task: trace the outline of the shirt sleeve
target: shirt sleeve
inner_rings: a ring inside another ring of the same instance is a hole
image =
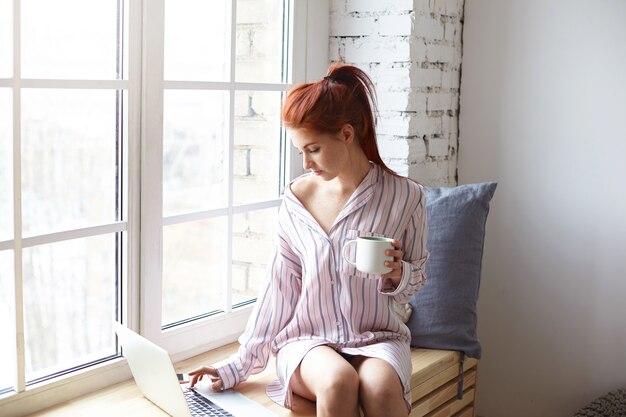
[[[402,240],[402,244],[404,255],[402,262],[403,266],[403,273],[399,284],[395,289],[390,280],[381,280],[379,287],[380,292],[393,297],[396,302],[403,304],[409,302],[412,295],[424,286],[426,280],[426,276],[424,271],[425,265],[429,255],[426,245],[428,236],[427,217],[425,195],[423,187],[419,186],[419,200],[416,208],[410,218]]]
[[[238,351],[229,358],[214,365],[222,380],[222,389],[228,389],[244,381],[252,374],[259,373],[265,369],[271,352],[271,345],[276,336],[287,324],[292,317],[301,291],[301,268],[299,259],[293,252],[289,242],[281,231],[280,219],[281,215],[288,215],[282,206],[279,215],[279,229],[277,246],[265,282],[248,321],[245,331],[239,339],[240,347]]]

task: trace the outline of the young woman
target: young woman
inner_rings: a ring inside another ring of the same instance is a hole
[[[239,352],[224,362],[190,371],[192,386],[208,374],[215,389],[230,388],[265,368],[270,354],[276,355],[277,380],[267,388],[268,396],[283,406],[291,408],[293,393],[317,402],[317,416],[357,417],[361,408],[366,416],[407,416],[411,406],[410,391],[411,360],[409,330],[393,312],[392,302],[406,303],[425,282],[424,265],[428,255],[425,245],[427,240],[425,198],[421,185],[397,175],[383,163],[377,149],[374,116],[376,106],[374,88],[368,76],[355,66],[331,66],[325,79],[296,87],[287,95],[282,114],[283,124],[289,131],[293,145],[303,154],[303,168],[309,172],[291,182],[285,191],[279,212],[277,245],[269,273],[240,343]],[[386,252],[395,259],[387,264],[393,270],[385,275],[364,274],[342,259],[342,249],[346,242],[359,236],[384,236],[393,238],[394,249]]]

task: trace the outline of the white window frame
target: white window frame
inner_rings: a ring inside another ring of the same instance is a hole
[[[162,132],[163,110],[163,46],[164,0],[129,0],[129,69],[128,80],[113,81],[93,80],[80,81],[50,80],[20,80],[20,0],[13,0],[13,11],[14,79],[0,79],[0,86],[12,87],[16,92],[25,87],[114,88],[128,91],[128,220],[65,233],[66,239],[122,231],[127,232],[127,281],[124,286],[123,321],[130,327],[167,349],[174,360],[178,361],[235,340],[243,330],[251,308],[242,308],[208,320],[201,320],[161,331],[161,271],[162,259],[161,246],[163,218],[161,209],[154,211],[154,207],[162,207],[162,181],[149,181],[162,176]],[[18,369],[17,384],[18,392],[0,397],[0,415],[21,415],[28,414],[130,378],[130,372],[124,359],[119,358],[26,388],[24,370],[21,259],[21,247],[25,244],[40,244],[44,241],[29,242],[21,237],[21,219],[18,211],[14,216],[16,254],[15,259],[15,321]],[[328,48],[329,0],[294,0],[293,15],[292,83],[297,84],[323,77],[329,63]],[[14,161],[20,161],[20,111],[14,111]],[[288,172],[292,178],[302,173],[300,158],[289,145],[290,153]],[[20,198],[20,165],[16,162],[14,168],[14,199]],[[13,107],[20,109],[20,94],[14,94]],[[254,209],[276,206],[278,201],[262,204]],[[48,235],[47,239],[58,240],[59,236]],[[154,146],[154,138],[160,138],[158,146]],[[234,88],[231,72],[230,88]],[[238,209],[230,207],[231,213]]]

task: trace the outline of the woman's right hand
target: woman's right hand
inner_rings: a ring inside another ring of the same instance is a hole
[[[215,391],[220,391],[222,388],[222,381],[217,371],[214,367],[210,366],[205,366],[193,370],[187,373],[190,377],[190,387],[195,387],[196,383],[202,380],[205,375],[209,376],[212,382],[212,389]]]

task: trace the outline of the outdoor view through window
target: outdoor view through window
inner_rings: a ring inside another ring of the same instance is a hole
[[[229,303],[235,306],[255,299],[271,255],[276,208],[257,203],[277,200],[280,192],[280,159],[282,143],[279,119],[281,100],[285,85],[284,45],[286,40],[283,27],[286,10],[282,0],[239,0],[236,5],[234,57],[231,56],[231,1],[169,1],[165,3],[163,163],[163,259],[162,326],[193,317],[225,309],[224,302],[231,286]],[[230,215],[220,210],[232,206],[246,207]],[[219,84],[230,81],[234,73],[235,88]]]
[[[160,44],[163,58],[162,119],[162,137],[135,137],[131,111],[142,102],[141,80],[134,80],[127,63],[142,59],[141,51],[129,55],[129,34],[141,34],[133,26],[154,24],[129,15],[129,0],[21,0],[17,11],[13,9],[14,0],[0,0],[0,318],[0,392],[19,391],[26,385],[116,356],[118,352],[111,324],[125,309],[129,282],[140,279],[129,274],[129,264],[141,262],[127,248],[143,246],[131,232],[132,212],[140,212],[141,194],[129,192],[130,172],[141,172],[140,182],[156,183],[162,207],[141,207],[161,213],[159,224],[146,224],[138,214],[140,226],[159,229],[162,251],[146,254],[151,261],[161,263],[161,326],[165,328],[253,303],[271,257],[280,191],[285,182],[285,141],[279,118],[282,98],[288,87],[288,49],[291,1],[283,0],[165,0]],[[143,147],[162,146],[162,166],[153,172],[150,166],[135,166],[130,144],[141,140]],[[23,312],[24,347],[17,350],[21,321],[16,318],[16,310]],[[145,65],[141,76],[150,77],[161,72]],[[23,356],[22,384],[17,374]],[[17,24],[20,36],[16,41],[12,30]]]

